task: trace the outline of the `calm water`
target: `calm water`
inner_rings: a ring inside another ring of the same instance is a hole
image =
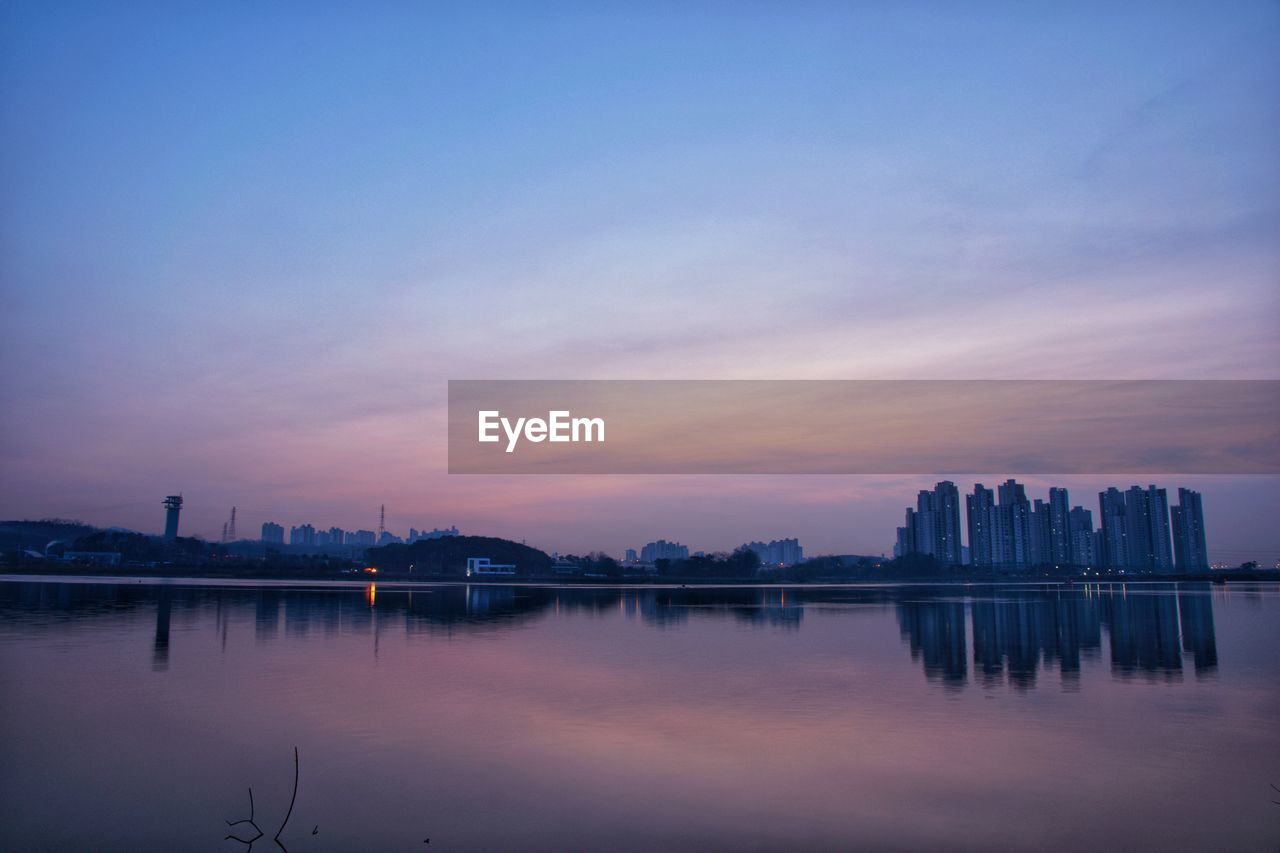
[[[411,850],[900,849],[1276,850],[1280,843],[1280,809],[1268,784],[1280,780],[1280,585],[1110,585],[1083,587],[912,586],[845,589],[590,589],[436,586],[401,587],[124,582],[44,583],[0,578],[0,847],[16,850],[244,850],[226,836],[226,821],[248,817],[251,786],[265,852],[290,803],[295,744],[300,756],[296,806],[281,839],[290,851]]]

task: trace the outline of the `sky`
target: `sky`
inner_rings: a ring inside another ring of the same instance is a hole
[[[159,532],[164,494],[184,493],[183,532],[215,538],[234,504],[242,534],[267,521],[374,529],[382,503],[392,530],[450,525],[563,551],[621,551],[662,536],[708,551],[797,534],[809,553],[882,553],[925,477],[451,476],[446,473],[445,394],[449,378],[1280,378],[1280,7],[1275,2],[1078,4],[808,3],[379,4],[7,2],[0,15],[0,518],[66,517]],[[1280,558],[1280,482],[1274,477],[1184,477],[1146,479],[1203,489],[1212,559]],[[1132,477],[1061,478],[1077,502],[1096,509],[1096,490]],[[1034,497],[1052,482],[1026,477]]]

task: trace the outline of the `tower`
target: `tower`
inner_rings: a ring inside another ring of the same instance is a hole
[[[998,527],[999,555],[996,562],[1006,569],[1027,569],[1031,564],[1031,517],[1032,507],[1025,494],[1025,487],[1014,480],[1010,479],[997,487],[999,520]]]
[[[993,491],[985,487],[980,483],[975,483],[973,494],[966,496],[966,507],[971,565],[977,568],[992,569],[1001,559],[1001,546],[997,531],[999,521]]]
[[[378,533],[379,541],[380,542],[385,532],[385,504],[380,506],[380,517]]]
[[[1126,522],[1127,508],[1125,494],[1113,486],[1099,493],[1099,504],[1101,528],[1101,548],[1095,549],[1094,559],[1102,566],[1113,571],[1127,569],[1129,562],[1129,553]]]
[[[183,503],[182,495],[172,495],[166,497],[162,503],[166,510],[166,518],[164,538],[170,540],[176,539],[178,530],[180,513]]]
[[[934,504],[937,513],[936,556],[943,565],[962,565],[962,546],[960,522],[960,492],[952,481],[941,481],[936,484],[934,492]]]
[[[234,505],[231,509],[230,518],[227,530],[227,540],[232,542],[236,540],[236,508]]]
[[[1205,536],[1202,500],[1200,493],[1191,489],[1179,488],[1179,503],[1172,510],[1173,544],[1175,563],[1178,571],[1185,572],[1208,571],[1209,564]]]
[[[1064,566],[1072,564],[1070,525],[1070,504],[1067,488],[1051,487],[1049,491],[1049,531],[1047,561],[1056,566]]]

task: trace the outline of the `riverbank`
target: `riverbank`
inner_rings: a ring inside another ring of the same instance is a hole
[[[1138,582],[1280,582],[1280,571],[1215,570],[1204,574],[1094,574],[1070,576],[1042,574],[994,575],[989,574],[892,576],[868,574],[801,580],[763,577],[719,578],[656,576],[587,577],[570,575],[537,575],[466,577],[456,575],[370,572],[355,570],[337,572],[252,570],[199,566],[164,566],[123,573],[118,567],[35,565],[3,567],[2,580],[64,580],[118,582],[145,582],[154,580],[205,581],[236,581],[250,583],[334,583],[357,586],[370,583],[407,585],[422,584],[525,585],[675,587],[771,586],[788,587],[843,586],[874,586],[886,584],[1060,584]]]

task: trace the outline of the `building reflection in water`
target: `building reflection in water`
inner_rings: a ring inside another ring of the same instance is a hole
[[[478,584],[401,587],[383,584],[249,587],[208,585],[25,582],[0,584],[0,618],[18,619],[35,610],[92,619],[118,618],[154,608],[155,630],[151,653],[154,669],[164,671],[170,666],[170,621],[179,612],[201,613],[216,624],[224,651],[229,626],[251,624],[258,644],[277,641],[283,620],[286,636],[370,634],[376,643],[380,632],[399,630],[410,635],[505,631],[536,620],[579,613],[597,616],[619,616],[659,630],[678,628],[691,619],[728,620],[752,628],[798,631],[808,611],[839,613],[844,619],[884,613],[895,614],[901,640],[928,680],[949,689],[961,689],[971,681],[985,687],[1007,684],[1017,690],[1033,690],[1044,669],[1056,669],[1063,687],[1077,688],[1083,661],[1107,661],[1115,678],[1177,681],[1183,678],[1185,659],[1196,678],[1214,674],[1218,664],[1210,584],[1111,583],[1079,585],[816,587],[551,587]]]
[[[168,669],[169,661],[169,651],[172,590],[167,586],[161,586],[158,593],[156,611],[156,623],[153,647],[153,669],[163,671]]]
[[[912,600],[899,601],[897,608],[900,631],[903,639],[909,647],[912,660],[923,660],[926,678],[939,681],[949,687],[962,687],[967,680],[966,626],[964,602],[944,600]],[[975,635],[975,655],[977,647],[977,639]]]
[[[956,689],[968,683],[966,606],[972,630],[974,678],[985,687],[1006,682],[1019,691],[1034,688],[1042,667],[1057,668],[1063,687],[1078,687],[1082,661],[1098,659],[1102,653],[1104,628],[1108,639],[1111,670],[1116,677],[1174,681],[1183,677],[1183,653],[1190,655],[1197,678],[1215,672],[1217,661],[1211,592],[1208,584],[1105,584],[1080,587],[1010,587],[958,596],[955,589],[938,588],[897,602],[898,626],[914,660],[922,660],[926,677]]]

